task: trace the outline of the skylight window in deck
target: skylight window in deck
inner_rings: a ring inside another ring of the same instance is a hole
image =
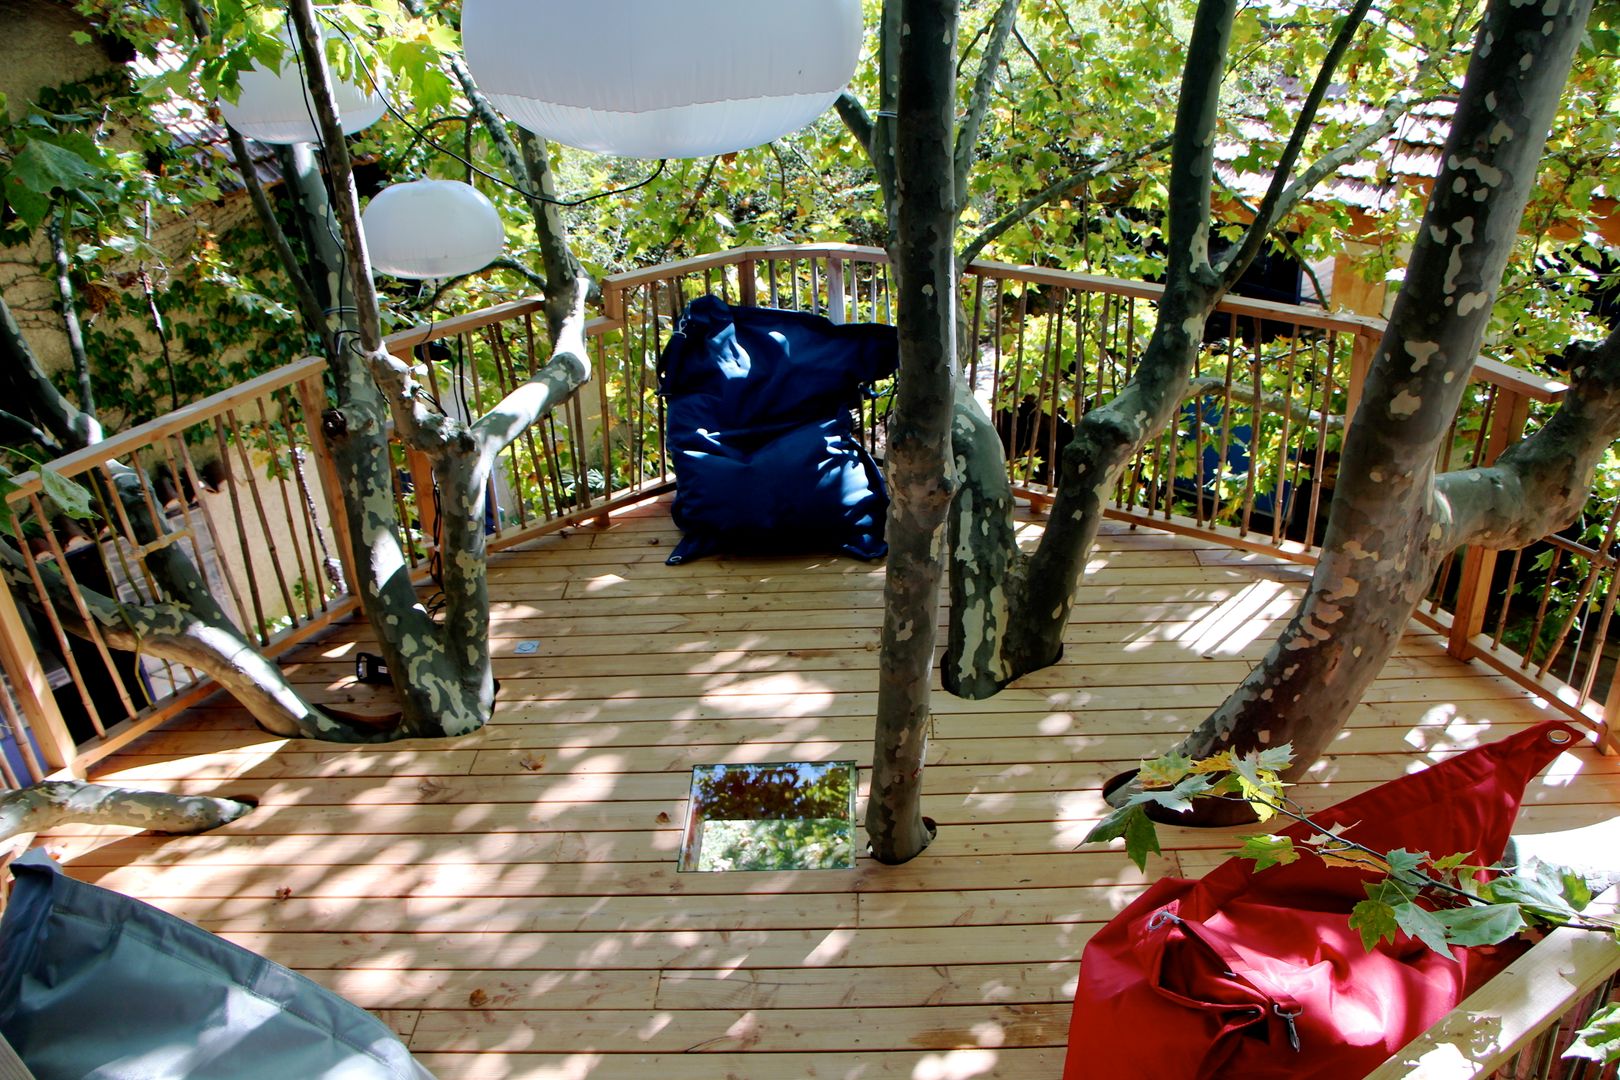
[[[857,772],[854,761],[765,763],[745,765],[702,765],[695,767],[679,865],[681,871],[704,871],[851,869],[855,868],[855,796]]]

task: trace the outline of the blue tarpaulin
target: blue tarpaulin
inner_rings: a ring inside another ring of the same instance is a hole
[[[809,313],[733,306],[712,295],[692,301],[660,359],[660,391],[667,401],[666,441],[676,476],[677,489],[672,514],[684,537],[667,562],[676,564],[722,550],[745,554],[834,549],[866,560],[886,555],[883,531],[888,499],[878,467],[856,438],[852,413],[864,386],[894,373],[898,360],[895,328],[876,324],[839,325]]]

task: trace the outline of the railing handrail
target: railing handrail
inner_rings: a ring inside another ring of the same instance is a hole
[[[1620,947],[1609,934],[1569,928],[1557,928],[1370,1074],[1366,1080],[1472,1080],[1494,1074],[1620,968]],[[1592,914],[1613,915],[1615,893],[1612,889],[1586,909]]]
[[[225,413],[240,404],[298,383],[325,370],[327,363],[323,357],[310,357],[281,367],[177,409],[155,419],[110,436],[84,449],[53,459],[49,464],[50,470],[65,477],[72,477],[128,455],[184,429]],[[18,489],[8,494],[8,501],[20,501],[43,490],[38,474],[33,470],[16,475],[12,481]]]
[[[757,261],[786,258],[823,258],[888,265],[888,252],[878,247],[828,242],[819,243],[747,246],[607,275],[600,283],[606,315],[589,323],[586,336],[597,336],[622,326],[622,294],[643,285]],[[1164,285],[1033,265],[979,259],[964,268],[964,274],[981,278],[1061,287],[1091,293],[1155,301],[1162,299]],[[1382,337],[1388,323],[1382,319],[1364,315],[1328,311],[1319,307],[1228,295],[1216,307],[1217,312],[1290,323],[1298,326],[1374,339]],[[543,299],[531,296],[482,310],[404,329],[384,339],[386,347],[396,354],[433,340],[451,337],[543,310]],[[1543,404],[1558,401],[1567,390],[1567,385],[1483,356],[1476,360],[1471,381],[1497,386]]]

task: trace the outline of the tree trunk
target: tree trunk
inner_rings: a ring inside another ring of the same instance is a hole
[[[930,685],[943,570],[944,526],[953,486],[950,452],[952,410],[955,392],[956,274],[954,262],[955,196],[953,178],[954,76],[957,6],[954,0],[901,0],[899,17],[905,28],[899,46],[899,97],[895,130],[895,236],[890,252],[898,283],[899,376],[897,398],[889,421],[886,463],[892,500],[886,529],[890,550],[885,581],[885,619],[881,639],[874,761],[866,823],[874,857],[887,864],[908,861],[927,847],[933,832],[920,813],[921,778],[926,754]]]
[[[1301,606],[1260,666],[1179,748],[1191,757],[1293,743],[1296,776],[1321,755],[1389,657],[1445,555],[1464,542],[1522,543],[1571,518],[1581,504],[1595,459],[1620,429],[1614,389],[1616,337],[1589,355],[1560,419],[1502,459],[1497,467],[1434,477],[1435,460],[1466,387],[1572,59],[1591,7],[1589,0],[1530,6],[1492,0],[1481,27],[1431,200],[1398,298],[1344,446],[1337,487],[1320,560]]]
[[[1194,20],[1171,143],[1166,280],[1154,330],[1129,384],[1111,401],[1086,413],[1057,461],[1057,492],[1037,550],[1027,556],[1017,551],[1001,509],[1008,497],[992,466],[1001,460],[1000,444],[986,431],[957,454],[966,478],[955,513],[951,565],[954,624],[942,670],[946,687],[965,698],[988,698],[1015,678],[1054,663],[1060,656],[1074,595],[1120,475],[1141,448],[1165,430],[1186,398],[1206,322],[1213,309],[1258,254],[1273,228],[1312,186],[1385,133],[1404,111],[1406,98],[1398,96],[1375,122],[1292,177],[1317,111],[1332,86],[1334,74],[1369,9],[1371,0],[1359,0],[1342,18],[1275,168],[1273,179],[1241,241],[1218,266],[1209,257],[1216,123],[1227,50],[1237,7],[1235,0],[1201,0]],[[988,511],[989,518],[975,521],[974,507]]]

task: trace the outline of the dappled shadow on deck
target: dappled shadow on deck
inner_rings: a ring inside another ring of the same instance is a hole
[[[276,739],[255,730],[228,701],[196,710],[101,766],[99,778],[185,791],[254,795],[262,809],[218,833],[185,839],[76,828],[46,840],[74,875],[148,899],[301,971],[385,1016],[438,1075],[449,1077],[1052,1077],[1060,1071],[1073,983],[1085,939],[1157,875],[1205,872],[1231,843],[1230,834],[1164,829],[1165,853],[1140,874],[1117,849],[1076,847],[1101,811],[1100,783],[1169,745],[1242,679],[1293,607],[1302,580],[1292,567],[1197,541],[1109,526],[1083,586],[1064,661],[983,703],[938,696],[928,752],[926,813],[942,826],[933,847],[908,866],[887,869],[862,858],[856,870],[683,875],[675,869],[691,766],[719,762],[869,760],[883,568],[840,558],[714,559],[671,568],[661,562],[677,535],[662,504],[622,517],[609,531],[579,530],[493,559],[494,645],[502,693],[493,724],[468,738],[352,749]],[[1435,636],[1414,630],[1299,795],[1318,806],[1544,718],[1534,704],[1501,679],[1449,659]],[[1539,831],[1607,820],[1620,793],[1618,766],[1583,750],[1561,756],[1527,798],[1526,822]],[[367,633],[358,622],[293,655],[294,678],[318,694],[338,694]]]

